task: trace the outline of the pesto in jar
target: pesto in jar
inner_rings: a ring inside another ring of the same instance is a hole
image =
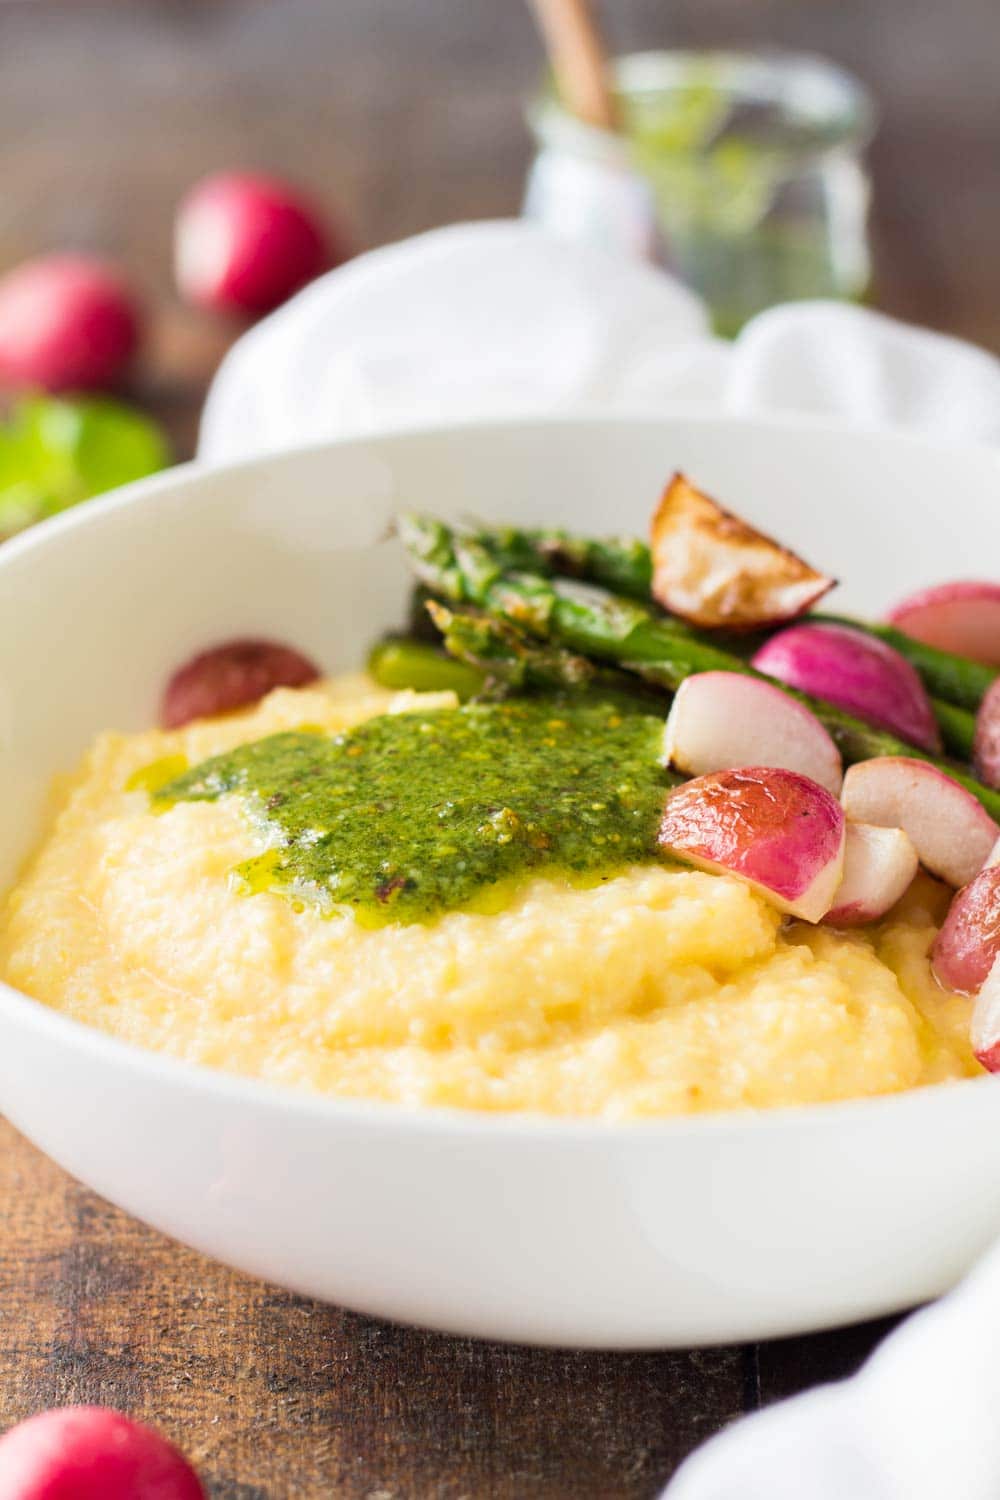
[[[150,790],[155,808],[235,794],[267,841],[267,850],[233,872],[248,892],[271,888],[326,911],[349,907],[364,925],[421,922],[453,909],[498,910],[519,878],[545,869],[586,883],[617,872],[630,864],[657,859],[655,840],[666,789],[673,779],[658,763],[663,719],[597,700],[583,704],[535,698],[375,717],[336,737],[306,730],[274,734],[208,760]]]

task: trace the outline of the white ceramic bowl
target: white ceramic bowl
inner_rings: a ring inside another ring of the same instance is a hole
[[[873,1101],[784,1111],[622,1125],[414,1110],[304,1097],[163,1059],[98,1035],[7,989],[0,994],[0,1106],[31,1139],[96,1191],[182,1241],[258,1276],[368,1312],[464,1333],[544,1343],[615,1347],[685,1345],[802,1331],[899,1308],[946,1289],[1000,1229],[1000,1084],[990,1078]],[[7,884],[36,837],[45,788],[53,772],[72,766],[97,729],[148,725],[167,670],[204,643],[252,631],[288,638],[333,670],[359,665],[372,638],[402,617],[406,573],[395,543],[379,541],[396,506],[601,529],[642,529],[668,471],[680,465],[729,504],[845,579],[842,606],[875,611],[913,587],[946,577],[995,573],[1000,550],[1000,459],[993,453],[823,425],[683,416],[659,421],[506,424],[348,443],[210,473],[179,469],[55,521],[0,549],[0,879]]]

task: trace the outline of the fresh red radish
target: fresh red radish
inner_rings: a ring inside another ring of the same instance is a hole
[[[975,994],[982,986],[1000,955],[1000,864],[989,864],[955,895],[932,949],[932,966],[936,977],[945,988],[964,994]]]
[[[894,607],[888,615],[888,621],[910,636],[932,647],[1000,668],[1000,583],[980,580],[959,580],[931,587],[909,596]]]
[[[977,714],[975,737],[973,747],[973,765],[980,780],[990,787],[1000,788],[1000,678],[998,678],[985,693]]]
[[[780,768],[756,766],[716,772],[685,783],[667,798],[657,839],[660,849],[704,870],[735,875],[747,881],[780,911],[816,923],[828,912],[842,878],[846,821],[840,804],[824,787],[795,772]]]
[[[675,474],[668,485],[652,521],[653,596],[668,611],[701,627],[747,630],[792,619],[804,612],[834,586],[834,580],[816,571],[793,553],[731,513],[693,486],[682,474]]]
[[[1000,829],[972,794],[941,770],[926,762],[906,757],[878,757],[847,768],[841,799],[849,820],[904,830],[912,841],[921,863],[933,874],[956,888],[966,885],[983,866],[1000,834]]]
[[[197,1475],[180,1452],[154,1431],[116,1411],[101,1407],[75,1406],[45,1411],[20,1423],[0,1437],[0,1500],[207,1500]]]
[[[847,822],[846,830],[843,877],[825,921],[829,924],[842,927],[861,925],[881,919],[906,892],[917,873],[919,863],[916,850],[908,835],[901,828],[889,828],[863,823]]]
[[[333,242],[317,210],[284,181],[255,173],[225,172],[201,180],[186,196],[178,211],[175,239],[175,270],[180,291],[189,301],[208,309],[255,315],[270,311],[335,262]]]
[[[748,676],[721,671],[694,674],[683,681],[675,697],[664,730],[663,761],[692,776],[748,765],[766,765],[799,772],[837,795],[842,783],[842,758],[831,737],[810,710],[770,684]]]
[[[300,687],[318,679],[320,673],[314,663],[293,648],[268,640],[246,639],[221,644],[192,658],[173,674],[165,688],[160,717],[162,726],[169,729],[178,728],[195,719],[215,716],[254,704],[276,687]]]
[[[823,699],[875,725],[886,728],[916,746],[932,752],[940,752],[940,735],[928,694],[915,668],[887,643],[848,627],[830,624],[802,623],[784,630],[769,639],[754,655],[752,663],[755,668],[795,689]]]
[[[114,269],[98,259],[80,254],[51,254],[23,263],[0,280],[0,384],[9,388],[36,388],[54,392],[100,389],[111,385],[122,372],[137,348],[140,330],[138,306],[128,287]]]
[[[986,1070],[992,1073],[1000,1072],[1000,958],[994,964],[980,990],[973,1008],[970,1029],[972,1046],[977,1059]]]

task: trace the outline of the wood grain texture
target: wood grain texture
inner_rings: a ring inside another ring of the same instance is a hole
[[[642,1500],[654,1496],[687,1452],[740,1411],[853,1369],[889,1324],[741,1350],[622,1357],[511,1349],[387,1326],[250,1282],[172,1244],[89,1194],[0,1124],[0,1428],[43,1406],[87,1399],[119,1405],[164,1427],[201,1465],[218,1500]],[[222,165],[260,165],[306,181],[360,249],[451,220],[515,212],[530,148],[519,110],[539,71],[531,18],[516,0],[3,0],[0,17],[0,269],[44,247],[71,244],[121,255],[152,306],[151,355],[134,389],[168,424],[180,457],[192,451],[203,389],[236,328],[179,309],[170,290],[170,229],[176,200],[197,175]],[[959,333],[1000,351],[1000,105],[995,80],[1000,24],[996,0],[753,0],[608,0],[600,9],[614,47],[764,43],[822,51],[856,69],[877,92],[884,125],[873,153],[878,302],[891,312]]]
[[[0,1241],[0,1428],[44,1406],[81,1401],[107,1402],[157,1424],[194,1458],[218,1500],[271,1500],[326,1496],[347,1500],[416,1500],[487,1496],[502,1500],[640,1500],[653,1495],[684,1454],[745,1406],[746,1355],[737,1349],[677,1354],[606,1355],[504,1347],[388,1325],[308,1301],[237,1275],[173,1244],[98,1200],[4,1127],[0,1125],[0,1201],[9,1206]]]

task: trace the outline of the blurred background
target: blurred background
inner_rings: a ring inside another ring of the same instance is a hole
[[[45,249],[75,247],[117,258],[154,309],[151,349],[131,390],[165,424],[178,457],[191,453],[204,386],[237,325],[182,308],[172,288],[171,239],[176,204],[193,180],[215,169],[248,166],[278,172],[307,187],[357,250],[448,221],[518,212],[532,147],[523,104],[538,87],[544,67],[536,30],[520,0],[2,0],[0,21],[0,272]],[[1000,5],[994,0],[617,0],[605,0],[596,10],[614,52],[665,46],[776,46],[820,53],[856,73],[875,97],[882,123],[872,148],[874,305],[1000,350]]]

